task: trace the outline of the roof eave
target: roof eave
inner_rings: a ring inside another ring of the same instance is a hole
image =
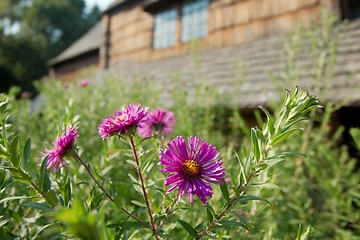
[[[79,52],[76,54],[69,56],[68,57],[59,59],[58,57],[53,58],[48,61],[47,61],[46,65],[47,67],[51,67],[63,62],[70,60],[83,55],[91,52],[95,50],[100,49],[100,46],[96,47],[90,48],[85,51]]]

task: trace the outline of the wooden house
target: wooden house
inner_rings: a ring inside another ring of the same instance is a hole
[[[76,41],[68,48],[56,57],[52,59],[48,62],[49,70],[49,77],[60,77],[65,84],[69,83],[79,76],[80,72],[95,70],[99,68],[99,50],[102,43],[101,32],[102,27],[101,23],[97,23],[91,30],[89,30],[86,34]]]
[[[326,96],[320,96],[325,100],[340,101],[349,96],[349,92],[355,92],[349,100],[349,106],[360,106],[360,95],[355,90],[360,84],[360,1],[356,0],[116,0],[103,12],[101,23],[95,27],[56,58],[50,61],[50,74],[68,81],[85,67],[94,66],[103,73],[110,72],[131,78],[132,75],[145,74],[158,84],[167,85],[171,75],[176,72],[187,86],[192,86],[195,73],[200,73],[213,85],[218,86],[219,90],[225,94],[235,90],[240,97],[230,99],[229,103],[244,108],[252,109],[260,104],[266,104],[268,100],[276,97],[276,89],[269,79],[269,71],[276,77],[280,74],[279,61],[284,34],[294,29],[299,22],[305,25],[319,19],[321,7],[325,6],[330,9],[341,19],[349,19],[350,23],[341,32],[342,40],[337,50],[338,64],[335,70],[336,81],[330,86]],[[300,86],[311,87],[311,73],[302,71]],[[238,62],[245,63],[245,73],[241,81],[236,82],[237,66]],[[193,44],[196,43],[200,66],[195,66],[191,53]],[[300,59],[302,66],[310,66],[309,58]]]

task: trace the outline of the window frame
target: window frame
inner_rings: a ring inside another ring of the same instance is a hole
[[[207,36],[208,32],[209,10],[210,0],[184,0],[181,9],[181,42],[184,43],[197,39]]]
[[[182,45],[194,40],[202,38],[208,35],[209,16],[211,0],[183,0],[174,2],[162,1],[155,1],[153,4],[145,5],[143,10],[151,12],[154,18],[152,44],[152,50],[158,50],[175,47],[178,45]],[[171,11],[176,14],[171,17],[167,18],[166,13]],[[171,22],[166,23],[167,19]],[[163,22],[161,26],[161,18]]]
[[[153,44],[152,42],[153,49],[160,49],[174,47],[177,42],[176,34],[177,36],[177,23],[179,15],[178,10],[176,6],[172,6],[155,13],[154,16],[153,39]]]

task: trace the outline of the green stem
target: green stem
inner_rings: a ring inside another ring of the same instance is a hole
[[[72,151],[72,156],[77,160],[83,165],[87,172],[96,184],[102,191],[107,197],[110,200],[121,210],[129,216],[131,217],[143,225],[147,227],[151,227],[148,224],[143,221],[139,219],[128,211],[122,207],[117,206],[114,199],[113,198],[102,186],[96,179],[92,173],[90,169],[85,163],[78,155],[76,151]]]
[[[246,178],[246,182],[240,186],[238,188],[238,193],[233,196],[230,200],[226,206],[211,223],[207,228],[199,233],[196,239],[199,239],[207,234],[221,219],[223,217],[227,214],[230,209],[234,206],[237,201],[239,197],[238,196],[242,194],[245,190],[251,180],[255,175],[255,172],[253,172]]]
[[[138,176],[140,180],[144,199],[146,204],[150,221],[150,225],[154,234],[156,234],[157,231],[155,226],[153,218],[152,213],[151,207],[148,199],[146,190],[143,176],[141,171],[140,164],[137,153],[134,141],[133,136],[128,136],[129,140],[133,153],[134,158],[136,163]],[[159,237],[155,236],[156,239],[159,239],[157,238]]]
[[[42,191],[40,189],[37,185],[32,179],[30,183],[30,184],[36,192],[38,192],[42,197],[46,199],[46,194]]]
[[[177,202],[178,194],[173,201],[172,205],[170,207],[166,213],[166,215],[164,219],[159,226],[157,230],[159,232],[165,223],[172,212],[174,207]]]

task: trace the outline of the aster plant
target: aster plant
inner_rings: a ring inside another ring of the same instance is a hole
[[[223,184],[222,180],[225,176],[225,170],[222,166],[223,163],[221,158],[217,159],[220,154],[213,145],[209,144],[202,138],[201,142],[199,137],[188,137],[188,144],[186,144],[184,137],[177,137],[169,142],[166,150],[160,152],[160,163],[165,167],[159,171],[169,174],[164,186],[171,186],[167,191],[168,194],[178,188],[177,201],[184,195],[188,195],[190,203],[193,204],[193,196],[196,195],[205,205],[208,201],[208,198],[212,198],[213,192],[210,183],[215,184]]]
[[[98,131],[102,139],[105,140],[111,136],[116,135],[121,137],[127,134],[134,135],[138,127],[141,127],[141,124],[145,121],[145,117],[146,117],[148,113],[147,108],[141,107],[140,103],[133,105],[131,104],[126,107],[126,109],[122,111],[118,110],[112,115],[107,118],[103,119],[101,123],[98,127]]]
[[[138,128],[138,132],[141,137],[144,138],[148,138],[155,135],[161,138],[162,137],[167,136],[172,133],[176,122],[174,115],[174,113],[170,111],[165,109],[159,108],[160,109],[155,109],[151,110],[147,116],[145,121],[141,124],[141,128]]]
[[[47,169],[53,167],[53,171],[54,173],[59,169],[60,165],[65,166],[66,164],[64,157],[69,156],[67,155],[72,155],[74,151],[76,151],[75,143],[79,135],[77,129],[77,127],[72,126],[68,126],[65,132],[60,136],[58,136],[54,142],[52,142],[54,148],[53,148],[49,150],[45,150],[43,159],[47,158],[48,156],[47,163]]]
[[[124,208],[118,198],[128,193],[116,193],[113,188],[109,191],[99,182],[98,177],[104,182],[111,181],[90,168],[90,164],[83,160],[76,147],[79,136],[77,125],[68,125],[62,134],[59,134],[53,142],[53,148],[44,150],[41,172],[41,183],[37,183],[26,170],[27,154],[20,160],[26,162],[20,167],[18,155],[14,155],[14,149],[18,148],[18,139],[14,138],[10,143],[6,136],[7,118],[3,116],[1,124],[2,128],[0,151],[1,157],[7,159],[7,164],[1,167],[14,178],[24,184],[28,184],[38,195],[36,199],[43,199],[52,209],[57,206],[58,200],[45,169],[51,169],[55,173],[54,178],[62,174],[60,168],[70,164],[80,163],[103,195],[126,215],[126,219],[112,218],[122,222],[116,223],[105,222],[109,215],[118,213],[110,211],[104,212],[105,207],[100,207],[95,215],[91,211],[91,205],[79,200],[66,200],[74,204],[69,210],[65,204],[54,216],[69,227],[73,234],[80,238],[86,235],[88,240],[96,237],[103,239],[118,239],[122,236],[127,239],[129,232],[138,233],[135,237],[142,238],[167,239],[173,236],[174,224],[178,223],[193,239],[208,238],[217,238],[218,233],[230,227],[240,227],[251,229],[244,216],[238,213],[236,207],[252,200],[268,201],[258,196],[249,195],[248,187],[269,168],[280,162],[286,157],[297,153],[277,151],[276,146],[301,128],[295,127],[299,122],[307,118],[308,111],[320,107],[319,101],[307,92],[297,87],[292,93],[288,92],[278,115],[274,118],[265,108],[261,107],[266,117],[263,128],[251,128],[251,149],[244,155],[237,156],[231,164],[238,163],[239,171],[237,180],[225,179],[227,174],[225,167],[231,163],[223,161],[220,151],[206,140],[196,136],[185,137],[179,136],[162,145],[162,149],[156,153],[157,148],[147,150],[148,145],[141,146],[144,142],[136,136],[136,132],[143,138],[148,138],[154,134],[166,137],[173,131],[175,120],[173,113],[163,109],[156,109],[149,112],[139,104],[131,104],[102,120],[98,127],[98,133],[103,141],[115,136],[117,140],[127,140],[129,150],[120,152],[133,157],[134,161],[129,167],[130,171],[136,166],[137,180],[129,173],[132,186],[141,196],[143,202],[131,201],[141,208],[130,211]],[[185,219],[188,215],[195,216],[194,208],[203,208],[207,216],[207,220]],[[142,158],[146,152],[153,152],[147,160]],[[27,141],[24,152],[30,150],[30,140]],[[156,195],[153,191],[162,192],[162,198]],[[307,229],[304,236],[309,234],[311,229]],[[0,112],[4,110],[4,104],[0,106]],[[100,219],[98,224],[96,220],[97,213]],[[216,202],[212,200],[217,192]],[[188,211],[194,214],[181,214]],[[65,187],[69,193],[71,187]],[[71,160],[65,163],[65,158]]]

